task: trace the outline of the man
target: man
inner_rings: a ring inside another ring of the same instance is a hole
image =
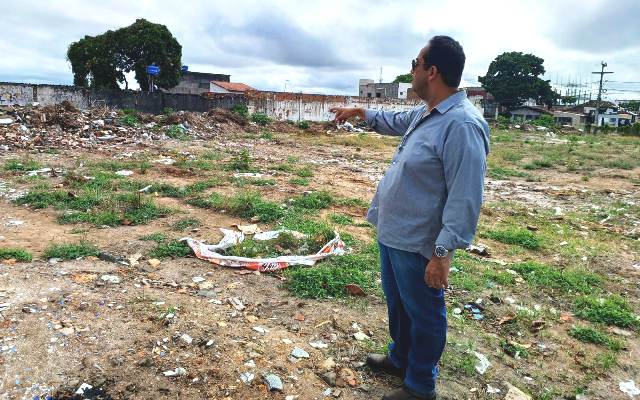
[[[386,173],[380,182],[367,215],[367,220],[376,225],[380,250],[382,284],[388,307],[389,328],[392,341],[388,348],[388,355],[369,354],[367,362],[372,369],[393,374],[405,378],[402,387],[385,395],[382,400],[436,399],[435,386],[439,360],[445,347],[447,326],[444,290],[448,285],[449,268],[454,249],[467,248],[474,235],[481,207],[487,155],[489,151],[489,130],[486,122],[476,108],[467,100],[465,91],[458,90],[466,57],[459,43],[448,36],[434,36],[412,62],[412,89],[427,104],[406,112],[377,111],[358,108],[332,108],[337,124],[357,116],[365,120],[370,127],[383,134],[403,136]]]

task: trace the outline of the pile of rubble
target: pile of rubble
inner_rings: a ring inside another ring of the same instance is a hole
[[[36,104],[27,106],[10,106],[0,107],[0,150],[21,149],[40,149],[56,147],[73,148],[94,148],[100,146],[110,146],[176,138],[208,139],[216,136],[221,132],[258,132],[260,128],[240,115],[221,109],[214,109],[204,113],[182,112],[171,112],[160,115],[145,114],[130,110],[115,110],[104,107],[98,107],[86,110],[80,110],[65,101],[59,104],[42,107]]]

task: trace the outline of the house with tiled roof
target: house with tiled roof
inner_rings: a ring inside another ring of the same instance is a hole
[[[232,82],[216,81],[210,81],[210,87],[209,92],[214,93],[244,93],[248,91],[257,90],[247,85],[243,83]]]

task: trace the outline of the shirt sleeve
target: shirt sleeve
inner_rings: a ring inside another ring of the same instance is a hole
[[[442,218],[442,227],[435,244],[451,250],[465,248],[470,244],[475,233],[482,203],[484,179],[486,168],[486,158],[489,150],[488,133],[475,123],[466,122],[451,128],[444,140],[441,157],[443,164],[447,195]]]
[[[370,127],[380,134],[396,136],[402,136],[410,126],[415,110],[400,112],[395,111],[373,110],[367,109],[365,112],[365,120],[368,126]]]

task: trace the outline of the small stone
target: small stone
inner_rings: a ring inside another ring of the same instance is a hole
[[[156,258],[148,260],[149,265],[153,266],[151,267],[156,267],[160,265],[161,263],[162,262],[158,259],[154,259]]]
[[[325,343],[321,341],[318,341],[314,342],[310,342],[309,345],[314,348],[319,349],[323,349],[328,348],[328,344]]]
[[[335,373],[336,372],[330,371],[321,375],[322,378],[329,386],[334,387],[336,386],[336,379],[337,377]]]
[[[257,332],[263,334],[267,334],[265,333],[269,332],[266,328],[259,326],[255,326],[257,327],[253,327],[252,329]]]
[[[274,374],[267,374],[264,378],[266,382],[268,390],[271,391],[282,391],[283,389],[283,385],[282,381],[280,377]]]
[[[332,370],[335,368],[336,364],[333,358],[329,358],[323,362],[321,366],[323,370]]]
[[[369,336],[364,333],[360,331],[355,333],[354,332],[353,337],[358,341],[363,341],[369,339]]]
[[[250,372],[244,372],[246,373],[242,373],[240,376],[241,381],[246,384],[249,384],[254,380],[255,376],[256,375]]]
[[[177,369],[165,371],[163,372],[164,376],[169,377],[176,377],[186,375],[186,371],[184,368],[180,367],[176,368]]]
[[[65,327],[67,328],[63,328],[59,331],[62,335],[67,336],[73,335],[74,331],[75,332],[74,328],[70,327]]]
[[[195,283],[200,283],[206,281],[206,278],[198,276],[196,276],[192,278],[192,281]]]
[[[189,345],[192,343],[193,339],[192,337],[185,333],[180,336],[180,338],[185,344]]]
[[[303,358],[309,358],[309,353],[307,352],[303,349],[297,347],[293,349],[291,353],[292,356],[298,359]]]
[[[121,278],[115,275],[102,275],[101,278],[102,281],[111,283],[116,284],[117,284],[121,282]]]

